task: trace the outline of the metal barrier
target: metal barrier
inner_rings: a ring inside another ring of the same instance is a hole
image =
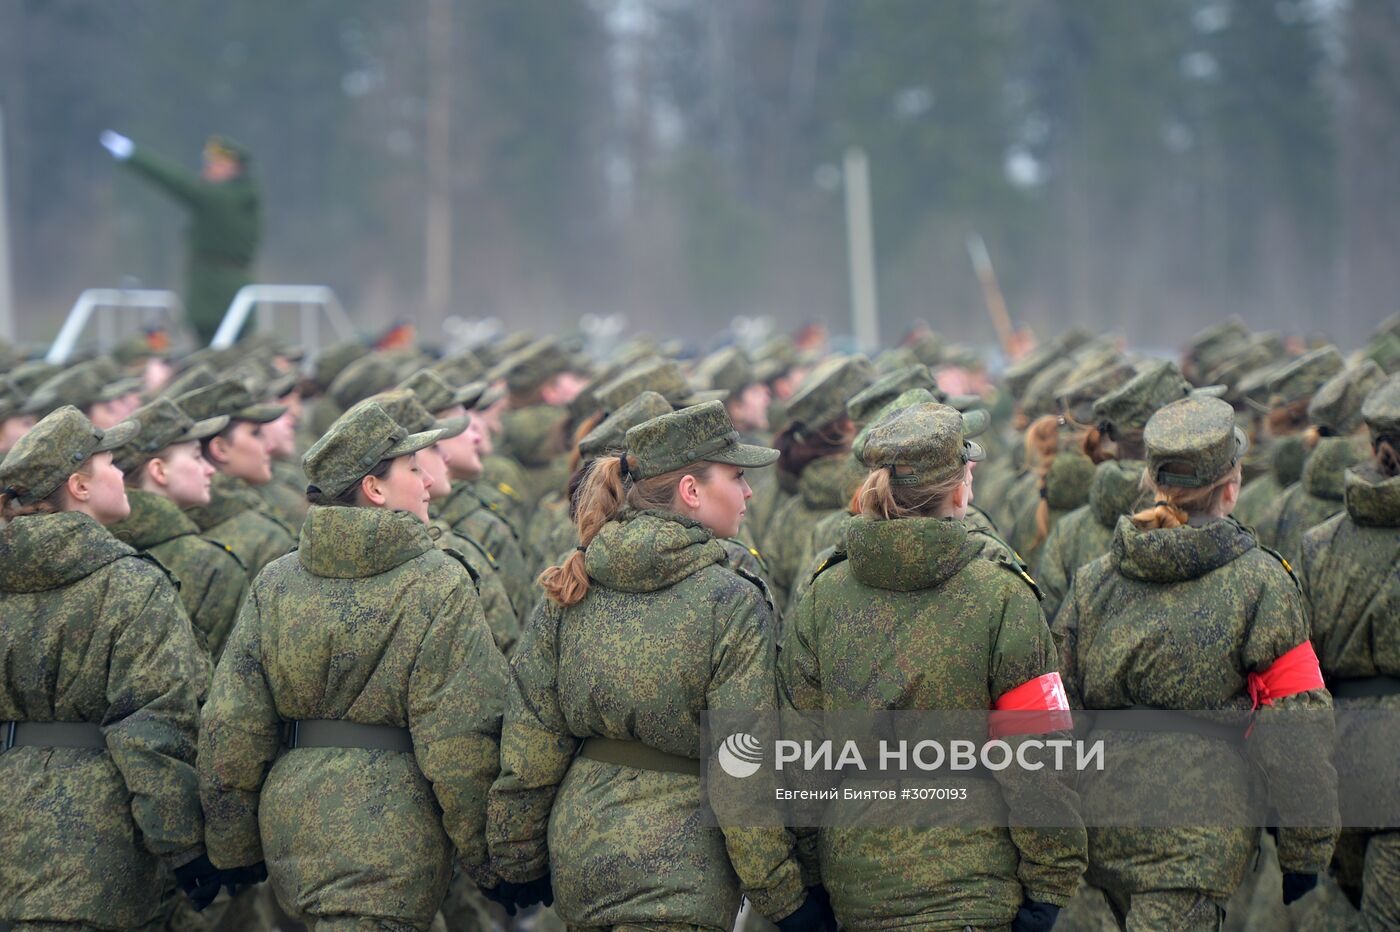
[[[326,318],[341,339],[354,339],[357,332],[330,287],[315,285],[287,285],[255,284],[242,287],[235,295],[210,345],[214,349],[225,349],[233,344],[253,310],[260,306],[283,307],[297,307],[299,314],[300,337],[298,341],[311,356],[320,349],[318,309],[324,310]]]
[[[100,310],[163,310],[170,316],[174,325],[179,326],[183,319],[183,305],[178,295],[172,291],[137,289],[88,289],[81,293],[71,310],[45,358],[48,363],[61,365],[68,360],[94,312]],[[111,314],[100,314],[97,318],[99,350],[107,350],[116,342]]]

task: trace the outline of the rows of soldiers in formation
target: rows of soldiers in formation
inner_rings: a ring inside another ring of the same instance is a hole
[[[1154,761],[1168,754],[1212,774],[1257,768],[1256,791],[1287,816],[1287,778],[1305,772],[1335,810],[1330,733],[1283,761],[1269,719],[1293,709],[1400,705],[1400,318],[1354,353],[1292,345],[1231,320],[1195,336],[1178,362],[1140,357],[1076,330],[1054,336],[991,378],[977,357],[923,331],[871,360],[772,341],[754,354],[731,346],[694,361],[640,339],[599,361],[558,340],[519,335],[450,355],[337,343],[311,358],[266,335],[172,359],[141,344],[61,368],[4,354],[0,396],[0,710],[5,750],[0,756],[0,918],[17,929],[244,928],[304,922],[318,929],[498,928],[523,909],[525,928],[644,929],[851,929],[1216,928],[1330,922],[1400,925],[1400,832],[1311,829],[1085,829],[1076,814],[1096,787],[1023,772],[1001,781],[1006,807],[1059,812],[1058,829],[710,828],[701,819],[699,713],[727,709],[988,709],[1023,684],[1059,677],[1076,709],[1236,710],[1255,726],[1247,742],[1172,730],[1142,735],[1141,769],[1114,777],[1156,800]],[[1394,794],[1393,769],[1341,793]]]

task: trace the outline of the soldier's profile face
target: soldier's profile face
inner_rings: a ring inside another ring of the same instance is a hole
[[[125,519],[130,513],[130,506],[123,481],[123,472],[113,464],[111,452],[94,454],[91,463],[91,473],[87,480],[89,495],[87,503],[89,512],[94,519],[105,526]]]
[[[270,456],[261,435],[261,425],[241,420],[232,427],[227,438],[216,438],[215,443],[222,457],[218,467],[221,471],[258,486],[271,481]],[[216,447],[211,443],[211,450]]]
[[[383,508],[406,511],[413,514],[426,524],[428,520],[428,503],[432,480],[419,465],[417,453],[395,458],[388,472],[378,484],[384,498]]]
[[[226,182],[238,176],[241,172],[241,166],[238,161],[227,156],[218,154],[206,154],[202,172],[202,176],[205,181],[216,183]]]
[[[165,480],[163,491],[175,504],[182,508],[205,505],[210,502],[210,483],[214,468],[203,458],[199,441],[190,441],[174,445],[162,451],[159,458],[162,462]]]
[[[705,479],[698,479],[695,486],[698,502],[691,515],[718,537],[733,537],[737,535],[745,513],[747,500],[751,497],[752,491],[745,478],[743,468],[734,465],[713,463]]]

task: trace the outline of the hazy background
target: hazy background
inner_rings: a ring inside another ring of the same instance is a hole
[[[1259,329],[1328,334],[1354,345],[1400,300],[1400,0],[1143,0],[218,0],[8,0],[0,5],[0,105],[4,108],[19,336],[46,340],[81,289],[135,278],[153,288],[182,282],[182,213],[164,197],[116,167],[96,141],[107,127],[195,168],[204,135],[223,131],[250,146],[265,198],[261,281],[330,284],[361,323],[410,316],[432,338],[445,314],[502,316],[511,325],[569,329],[583,312],[620,312],[650,330],[700,338],[738,314],[771,314],[785,328],[814,320],[849,331],[840,165],[845,146],[862,145],[870,153],[884,343],[921,320],[967,343],[993,341],[963,243],[969,231],[984,234],[1015,320],[1046,335],[1072,322],[1167,346],[1228,311]],[[424,286],[430,204],[450,223],[451,280],[431,294]],[[427,153],[433,131],[446,141],[436,171]]]

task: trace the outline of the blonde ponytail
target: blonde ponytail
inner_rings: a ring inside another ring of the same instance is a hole
[[[1233,468],[1211,485],[1204,487],[1161,486],[1156,483],[1148,471],[1144,470],[1141,488],[1155,497],[1151,506],[1132,515],[1131,520],[1139,529],[1146,530],[1179,528],[1188,524],[1192,515],[1208,513],[1215,507],[1226,486],[1241,477],[1241,466],[1237,463]]]

